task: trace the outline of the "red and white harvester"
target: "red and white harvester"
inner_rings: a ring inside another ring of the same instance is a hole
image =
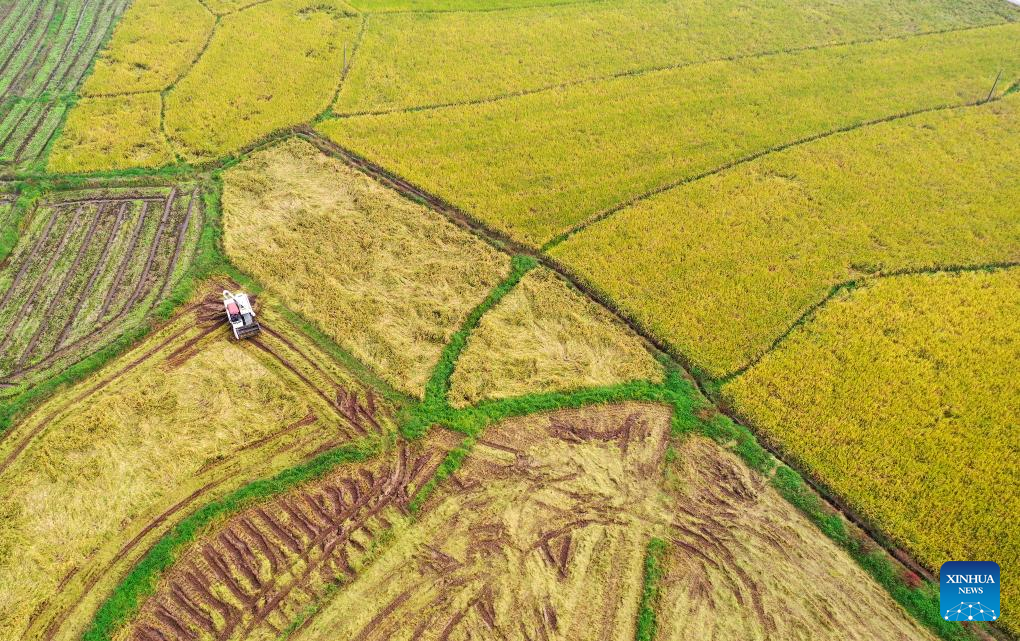
[[[233,293],[224,289],[223,294],[223,300],[227,318],[236,339],[246,338],[260,333],[260,326],[255,317],[254,311],[248,296],[243,293]]]

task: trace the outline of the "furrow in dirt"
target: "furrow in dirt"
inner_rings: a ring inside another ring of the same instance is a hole
[[[10,286],[0,299],[0,308],[5,307],[10,300],[31,265],[38,256],[40,249],[48,239],[53,226],[58,216],[62,212],[61,208],[54,207],[51,215],[38,239],[28,253],[21,258],[21,266],[15,276]]]

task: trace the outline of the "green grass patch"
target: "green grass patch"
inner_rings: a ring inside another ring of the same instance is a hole
[[[663,559],[668,546],[664,540],[657,538],[652,538],[649,542],[647,547],[644,565],[643,586],[637,621],[635,637],[636,641],[651,641],[656,637],[658,626],[656,612],[656,608],[660,592],[659,585],[664,574]]]

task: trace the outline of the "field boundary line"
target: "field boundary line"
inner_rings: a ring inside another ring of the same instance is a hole
[[[357,55],[362,43],[364,35],[368,27],[370,13],[363,13],[358,32],[355,37],[349,57],[346,57],[344,66],[341,72],[336,88],[324,109],[316,117],[312,119],[312,122],[319,122],[329,117],[332,112],[332,109],[339,97],[349,75],[350,71],[358,57]],[[346,51],[346,42],[344,45]]]
[[[721,63],[734,62],[833,49],[841,47],[854,47],[899,40],[903,41],[932,36],[1002,27],[1014,24],[1008,21],[1002,22],[873,38],[867,38],[778,49],[644,67],[548,84],[529,89],[524,89],[473,99],[385,109],[333,113],[330,118],[338,120],[370,116],[413,113],[487,104],[589,84],[597,84],[623,78],[640,77],[657,73]],[[386,15],[377,13],[372,15]]]
[[[874,282],[891,278],[946,274],[956,274],[980,272],[987,272],[991,273],[1020,268],[1020,261],[1001,261],[998,262],[906,268],[877,273],[841,282],[832,286],[824,296],[801,313],[795,321],[766,348],[742,366],[714,379],[713,384],[722,385],[730,382],[756,365],[778,348],[799,328],[811,322],[824,307],[835,298],[845,293],[851,293]]]
[[[639,194],[590,217],[550,239],[540,247],[540,251],[548,251],[580,232],[644,201],[681,187],[688,185],[771,155],[816,142],[831,137],[870,127],[930,113],[978,107],[1000,100],[1004,94],[999,94],[989,99],[981,98],[969,102],[945,104],[888,115],[878,118],[859,122],[803,137],[795,140],[765,148],[694,175],[669,182]]]

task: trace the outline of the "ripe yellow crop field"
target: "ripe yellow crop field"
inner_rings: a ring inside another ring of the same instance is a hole
[[[482,400],[540,392],[602,386],[633,380],[661,380],[664,371],[629,328],[600,306],[573,289],[550,270],[538,269],[528,273],[517,287],[486,314],[469,339],[451,379],[450,402],[456,407],[472,406]]]
[[[658,0],[628,0],[531,7],[508,11],[409,13],[372,16],[357,56],[367,63],[354,65],[333,109],[341,113],[388,110],[482,99],[598,76],[735,56],[994,24],[1019,14],[1001,0],[961,3],[943,0],[937,2],[868,0],[850,4],[832,0],[796,0],[750,3],[741,0],[669,2]],[[359,2],[359,9],[377,10],[378,2]]]
[[[833,285],[878,272],[935,266],[1020,261],[1020,227],[1015,204],[1020,196],[1020,178],[1010,165],[1020,152],[1020,93],[980,106],[927,114],[864,128],[777,153],[644,201],[580,232],[552,250],[553,255],[605,292],[659,336],[667,340],[712,376],[722,376],[745,365],[778,338],[806,309],[822,300]]]
[[[182,515],[246,482],[294,465],[318,450],[358,439],[364,430],[348,421],[331,401],[340,389],[364,399],[365,388],[268,307],[262,310],[263,333],[253,341],[235,342],[220,321],[223,306],[214,295],[211,307],[193,306],[100,373],[57,395],[2,437],[0,451],[0,586],[0,639],[35,638],[78,639],[98,602],[157,537]],[[392,410],[375,401],[380,426],[388,424]]]
[[[539,245],[581,221],[653,189],[712,170],[735,159],[831,130],[914,110],[975,101],[986,97],[1000,69],[1006,79],[1020,76],[1020,24],[965,31],[696,66],[586,84],[483,104],[417,112],[345,118],[323,122],[318,129],[351,150],[382,164],[519,240]]]
[[[140,93],[120,96],[83,98],[69,114],[61,136],[55,145],[48,163],[48,170],[56,172],[82,172],[137,167],[153,167],[171,163],[174,159],[173,153],[160,131],[160,95],[156,93]]]
[[[185,72],[200,51],[213,27],[215,17],[197,0],[136,0],[118,24],[110,42],[97,59],[93,71],[82,88],[81,95],[94,95],[144,91],[158,91],[167,87]]]
[[[1005,569],[1020,565],[1020,522],[1006,516],[1020,513],[1016,479],[1020,477],[1016,429],[1020,422],[1020,379],[1015,375],[1020,356],[1020,326],[1016,323],[1020,303],[1020,270],[909,276],[883,278],[833,300],[746,373],[724,387],[724,395],[736,409],[832,489],[908,549],[928,567],[936,570],[945,560],[994,559]],[[1020,620],[1013,609],[1020,603],[1019,584],[1003,581],[1003,622],[1017,631]]]
[[[231,152],[278,129],[308,121],[330,104],[339,84],[345,48],[352,49],[361,23],[339,0],[275,0],[223,17],[207,49],[187,75],[167,94],[165,120],[167,136],[186,158],[193,160],[209,159]]]
[[[225,174],[224,203],[225,250],[236,264],[278,294],[285,303],[308,318],[398,388],[419,395],[444,345],[470,312],[508,272],[510,262],[502,254],[433,211],[405,199],[302,140],[290,140],[275,147],[258,152]]]

